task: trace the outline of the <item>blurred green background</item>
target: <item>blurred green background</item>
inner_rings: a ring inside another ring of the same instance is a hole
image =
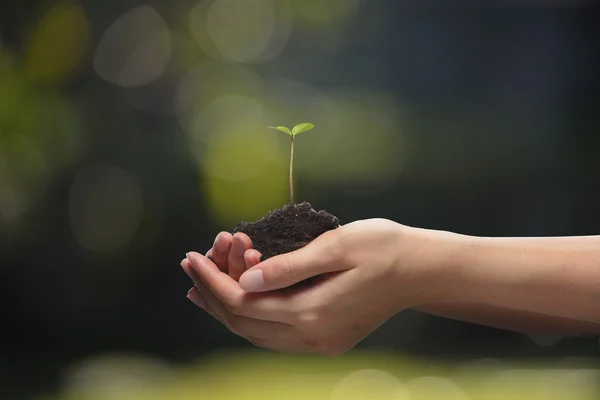
[[[409,225],[479,235],[501,236],[598,234],[600,225],[600,29],[597,9],[583,2],[480,2],[461,0],[452,3],[403,0],[245,0],[101,1],[5,0],[0,3],[0,294],[0,399],[405,399],[598,399],[598,340],[522,335],[429,316],[410,310],[399,314],[344,358],[292,357],[257,351],[185,299],[190,283],[178,264],[188,250],[207,251],[219,230],[231,230],[239,220],[254,220],[287,202],[288,138],[265,127],[313,121],[315,130],[300,137],[296,146],[297,197],[338,216],[343,224],[361,218],[384,217]]]

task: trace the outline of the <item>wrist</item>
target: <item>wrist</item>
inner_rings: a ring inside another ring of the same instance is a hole
[[[400,234],[398,250],[396,254],[395,268],[400,288],[410,286],[409,308],[423,304],[456,301],[463,297],[466,289],[459,278],[459,272],[466,260],[467,255],[477,238],[450,232],[407,227],[403,227]]]

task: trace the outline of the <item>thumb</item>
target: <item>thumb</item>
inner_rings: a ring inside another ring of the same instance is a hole
[[[310,245],[293,252],[279,255],[266,260],[249,269],[240,276],[239,283],[240,287],[247,292],[261,292],[279,289],[291,286],[312,277],[326,273],[340,271],[345,269],[342,263],[338,262],[332,254],[339,253],[325,251],[314,245]]]

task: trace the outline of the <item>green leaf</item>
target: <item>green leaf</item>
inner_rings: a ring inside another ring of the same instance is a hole
[[[292,136],[292,132],[287,127],[283,126],[279,126],[273,127],[274,126],[269,126],[269,128],[277,130],[287,134],[291,136]]]
[[[314,128],[314,124],[310,123],[303,123],[296,125],[292,130],[292,135],[294,136],[301,133],[308,131]]]

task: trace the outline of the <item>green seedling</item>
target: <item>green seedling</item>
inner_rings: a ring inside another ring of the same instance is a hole
[[[290,167],[290,173],[289,177],[290,185],[290,204],[294,205],[294,198],[293,175],[293,170],[294,148],[294,140],[295,136],[299,134],[310,130],[314,128],[314,125],[311,123],[302,123],[293,127],[293,128],[290,132],[290,129],[284,126],[269,127],[269,128],[277,130],[287,134],[291,137],[291,144]]]

